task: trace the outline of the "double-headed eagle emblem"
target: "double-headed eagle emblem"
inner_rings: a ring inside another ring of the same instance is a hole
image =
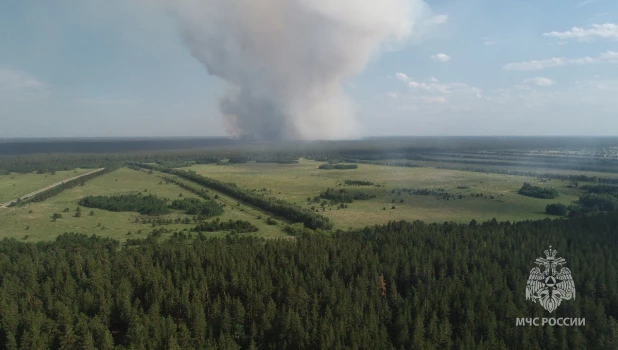
[[[532,268],[527,282],[526,291],[526,300],[531,300],[536,303],[538,301],[547,311],[551,313],[560,305],[562,300],[566,300],[575,299],[576,292],[571,272],[567,267],[561,267],[566,264],[566,259],[556,257],[557,250],[552,250],[551,245],[548,250],[544,251],[546,258],[537,258],[535,263],[540,266]],[[542,272],[540,267],[544,267]],[[560,271],[557,270],[560,266]]]

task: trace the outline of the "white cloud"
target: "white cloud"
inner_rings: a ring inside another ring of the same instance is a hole
[[[450,111],[461,110],[474,110],[483,99],[482,90],[464,83],[456,82],[447,82],[443,83],[434,77],[431,77],[425,80],[416,80],[403,73],[395,73],[395,78],[405,87],[405,91],[401,91],[397,93],[397,103],[393,105],[399,110],[406,110],[410,111],[417,110],[427,113],[434,114],[446,110]]]
[[[0,91],[10,91],[17,92],[27,90],[40,90],[48,86],[34,77],[27,73],[17,70],[6,68],[0,67]]]
[[[556,83],[552,80],[548,78],[544,77],[536,77],[532,78],[526,79],[522,82],[525,84],[528,84],[540,86],[550,86],[555,84]]]
[[[432,55],[431,58],[433,61],[440,62],[446,62],[450,60],[451,58],[451,57],[443,53],[437,53],[439,54]]]
[[[396,73],[396,77],[414,92],[431,93],[441,95],[447,95],[457,93],[466,92],[478,97],[482,96],[482,91],[479,89],[464,83],[454,82],[456,83],[440,83],[435,77],[431,77],[428,82],[416,81],[403,73]]]
[[[604,61],[612,63],[618,63],[618,52],[609,51],[600,55],[599,59],[600,61]]]
[[[395,99],[399,98],[398,97],[398,94],[394,92],[389,92],[384,95],[390,98]]]
[[[589,57],[589,56],[581,58],[552,58],[548,59],[527,61],[516,63],[509,63],[504,66],[503,69],[508,70],[514,70],[527,71],[540,70],[550,68],[577,65],[586,65],[596,63],[618,63],[618,52],[609,51],[600,55],[596,58]]]
[[[549,37],[555,37],[563,40],[566,39],[576,39],[584,41],[592,39],[596,37],[610,39],[618,39],[618,25],[613,23],[607,23],[603,24],[593,24],[587,28],[574,27],[570,30],[562,32],[556,32],[556,31],[544,33],[543,35]]]
[[[404,82],[407,83],[411,80],[406,74],[398,72],[398,73],[395,74],[395,77],[399,80]]]

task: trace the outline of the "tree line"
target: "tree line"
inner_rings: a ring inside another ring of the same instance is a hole
[[[349,186],[373,186],[374,184],[374,183],[370,181],[358,180],[345,180],[344,183]]]
[[[357,169],[359,165],[353,164],[323,164],[319,166],[319,169],[326,170],[346,170]]]
[[[129,194],[126,194],[110,196],[88,196],[81,199],[78,204],[85,207],[101,209],[114,212],[137,212],[143,215],[150,215],[154,216],[167,214],[171,212],[167,204],[167,200],[154,195],[143,195],[140,193],[133,193]]]
[[[618,184],[618,179],[612,178],[603,178],[595,176],[549,173],[540,173],[532,171],[527,171],[493,168],[471,168],[455,166],[439,165],[436,169],[455,170],[490,174],[489,173],[497,174],[521,176],[563,180],[571,181],[575,182],[579,181],[584,182],[597,182],[603,184]]]
[[[203,219],[214,216],[221,215],[224,211],[222,206],[213,200],[208,201],[204,201],[194,198],[184,198],[171,201],[166,198],[161,198],[155,195],[142,195],[140,192],[110,196],[88,196],[81,199],[78,203],[82,206],[90,208],[96,208],[116,212],[137,212],[143,215],[156,216],[169,214],[172,209],[180,210],[189,215],[196,215]]]
[[[351,203],[355,200],[368,200],[376,197],[376,195],[371,193],[356,190],[340,189],[330,188],[329,186],[324,192],[320,193],[320,198],[329,200],[334,203]]]
[[[280,199],[265,196],[259,193],[241,189],[232,183],[227,183],[200,175],[193,171],[189,171],[163,168],[148,164],[133,164],[133,165],[145,168],[159,171],[180,177],[206,187],[219,191],[236,199],[256,206],[266,211],[285,218],[293,222],[301,222],[307,227],[311,229],[328,229],[333,228],[329,218]]]
[[[577,201],[568,206],[560,203],[554,203],[546,206],[546,214],[555,215],[563,216],[567,215],[570,217],[594,214],[600,212],[611,212],[618,211],[618,187],[602,185],[587,185],[579,187],[579,188],[586,191]]]
[[[233,233],[245,233],[256,232],[259,230],[256,226],[249,222],[244,220],[236,220],[222,221],[218,218],[208,222],[201,222],[191,230],[194,232],[211,232],[230,231]]]
[[[265,240],[253,237],[228,236],[222,240],[178,233],[162,243],[153,238],[135,241],[135,245],[123,248],[117,240],[67,233],[50,242],[28,243],[10,239],[0,240],[0,349],[128,349],[135,348],[162,349],[452,349],[612,349],[618,342],[618,263],[616,232],[618,215],[607,214],[590,217],[540,221],[431,224],[399,221],[348,232],[339,231],[331,236],[302,232],[293,239]],[[526,281],[536,258],[551,244],[566,261],[577,287],[577,299],[564,301],[552,315],[525,298]],[[586,327],[516,327],[515,319],[525,317],[569,317],[586,318]]]
[[[543,199],[553,199],[559,197],[559,192],[552,188],[543,188],[538,186],[534,186],[529,183],[524,183],[518,192],[520,194],[526,196]]]

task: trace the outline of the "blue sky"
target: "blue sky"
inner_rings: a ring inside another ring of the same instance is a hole
[[[417,26],[418,32],[399,50],[384,53],[372,61],[361,74],[345,84],[346,90],[356,105],[357,115],[366,136],[405,135],[618,135],[618,1],[593,0],[583,1],[473,0],[447,1],[428,1],[433,13]],[[165,14],[139,1],[0,0],[0,137],[175,136],[214,136],[227,134],[218,109],[218,100],[225,91],[225,83],[209,74],[191,55],[179,36],[174,22]]]

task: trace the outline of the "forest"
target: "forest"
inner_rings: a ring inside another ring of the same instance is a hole
[[[217,218],[209,222],[203,222],[199,223],[196,227],[191,230],[194,232],[207,232],[230,231],[232,234],[237,233],[242,233],[257,232],[258,228],[254,225],[247,221],[239,220],[230,220],[226,222],[220,220]]]
[[[559,192],[554,189],[543,188],[538,186],[534,186],[528,183],[524,183],[522,187],[518,192],[519,194],[531,197],[543,199],[553,199],[559,197]]]
[[[27,243],[5,238],[0,245],[0,348],[127,349],[131,348],[168,349],[216,348],[221,349],[344,349],[428,349],[432,348],[485,349],[612,349],[618,342],[618,267],[617,240],[618,216],[613,213],[559,220],[504,222],[426,224],[422,222],[396,222],[349,232],[339,231],[329,235],[305,231],[292,239],[267,240],[250,237],[207,238],[199,234],[176,234],[168,240],[144,239],[127,248],[110,239],[67,233],[50,242]],[[515,319],[521,317],[547,317],[546,310],[524,298],[525,283],[535,260],[550,243],[567,262],[577,286],[577,299],[564,301],[553,317],[585,317],[586,327],[515,327]]]
[[[319,166],[319,169],[326,170],[344,170],[357,169],[359,165],[353,164],[324,164]]]
[[[346,180],[344,181],[345,185],[354,186],[373,186],[374,184],[374,183],[370,181],[360,180]]]
[[[141,195],[141,193],[135,194],[127,194],[112,196],[88,196],[83,198],[79,201],[79,205],[90,208],[95,208],[118,212],[138,212],[143,215],[154,215],[152,216],[168,214],[170,212],[166,200],[153,195]]]
[[[197,215],[204,219],[222,214],[224,210],[222,206],[213,200],[204,201],[194,198],[187,198],[177,199],[168,204],[169,199],[165,198],[160,198],[154,195],[143,195],[139,192],[137,193],[126,194],[111,196],[88,196],[83,198],[79,201],[79,205],[90,208],[96,208],[116,212],[137,212],[143,215],[157,216],[171,213],[170,209],[180,210],[189,215]]]
[[[205,201],[200,201],[199,199],[189,198],[184,198],[182,199],[177,199],[172,202],[169,207],[173,209],[181,210],[190,215],[197,215],[201,216],[205,218],[211,217],[223,214],[224,210],[222,206],[213,200]]]
[[[377,197],[375,196],[377,195],[369,193],[356,190],[340,189],[328,188],[320,194],[320,198],[327,199],[333,202],[340,203],[351,203],[355,200],[366,200]]]

